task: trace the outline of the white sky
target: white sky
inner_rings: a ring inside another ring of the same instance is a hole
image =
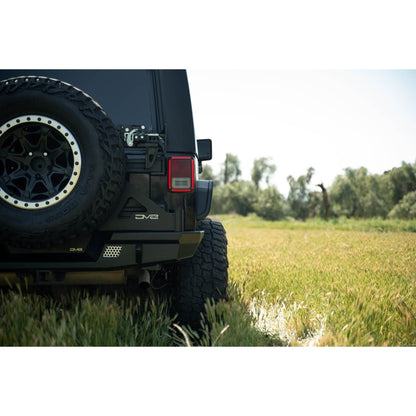
[[[0,39],[3,43],[2,68],[180,68],[188,68],[197,138],[212,138],[214,147],[214,168],[222,162],[227,152],[238,154],[246,177],[250,176],[253,158],[272,155],[277,168],[275,180],[281,192],[285,192],[286,176],[303,174],[310,165],[316,169],[313,184],[323,180],[326,185],[346,167],[366,166],[374,173],[415,159],[415,75],[401,72],[309,72],[310,69],[383,69],[416,68],[414,1],[349,0],[243,1],[212,0],[208,3],[188,0],[135,2],[130,0],[57,2],[52,0],[22,1],[2,3],[2,19]],[[84,400],[90,413],[111,414],[130,410],[138,404],[134,392],[140,391],[151,399],[139,405],[145,410],[153,411],[156,399],[161,410],[169,412],[181,391],[172,388],[170,375],[175,374],[176,385],[188,387],[187,407],[200,406],[200,392],[215,385],[233,399],[222,405],[226,411],[265,414],[276,409],[293,413],[293,402],[300,413],[310,413],[313,404],[324,415],[333,413],[352,414],[358,406],[363,414],[404,414],[414,409],[412,374],[416,372],[415,349],[401,349],[307,349],[244,349],[146,350],[147,360],[137,361],[137,349],[124,350],[121,358],[118,350],[58,349],[12,349],[3,351],[13,358],[4,361],[2,369],[6,414],[16,412],[16,402],[23,411],[38,414],[36,407],[52,414],[36,387],[61,374],[63,364],[67,382],[47,386],[59,397],[62,387],[72,387],[79,378],[80,365],[88,373],[88,396],[108,390],[107,380],[122,378],[132,382],[111,389],[111,398],[100,402]],[[189,376],[197,365],[204,377],[190,386]],[[42,365],[43,373],[33,367],[40,353],[48,354]],[[159,389],[153,389],[155,383],[163,384],[167,399],[161,404]],[[18,382],[25,389],[26,401],[22,402],[20,390],[9,388]],[[307,70],[303,72],[250,71],[268,69],[293,69]],[[218,363],[228,370],[227,377],[218,377]],[[78,410],[78,402],[74,400],[66,410],[73,413]],[[386,378],[403,381],[399,383],[385,383]],[[173,354],[183,354],[180,360],[171,359]],[[112,364],[102,370],[103,360]],[[166,377],[160,377],[161,368],[166,369]],[[134,378],[136,367],[142,376]],[[278,374],[270,384],[270,374]],[[16,380],[24,370],[26,377]],[[306,400],[299,401],[299,391]],[[320,404],[321,395],[326,406]]]
[[[213,159],[210,163],[217,174],[227,152],[237,154],[240,160],[244,179],[249,179],[254,158],[271,157],[278,168],[272,181],[285,196],[289,189],[286,177],[290,175],[297,177],[305,173],[310,165],[316,169],[311,185],[322,182],[329,187],[336,175],[342,174],[345,167],[357,168],[364,165],[371,173],[380,173],[400,165],[402,161],[411,162],[416,161],[416,71],[384,70],[353,71],[320,70],[188,70],[196,137],[213,139]]]

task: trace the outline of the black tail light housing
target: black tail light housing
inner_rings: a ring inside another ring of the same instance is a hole
[[[182,157],[172,157],[169,159],[168,174],[168,178],[169,190],[172,192],[193,192],[195,185],[195,165],[194,158],[186,156]]]

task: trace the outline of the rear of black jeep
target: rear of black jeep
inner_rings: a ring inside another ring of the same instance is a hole
[[[0,278],[4,283],[47,284],[105,284],[143,282],[150,284],[164,280],[173,284],[176,309],[182,322],[197,327],[207,298],[224,299],[227,285],[227,242],[222,224],[207,219],[212,197],[212,181],[197,180],[202,161],[211,159],[211,140],[195,140],[189,90],[185,71],[94,71],[2,70],[0,75],[0,137]]]

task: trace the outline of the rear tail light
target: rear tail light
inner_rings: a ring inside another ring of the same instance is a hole
[[[169,160],[168,178],[169,186],[169,190],[173,192],[191,192],[194,188],[194,174],[195,176],[194,159],[191,157],[171,157]]]

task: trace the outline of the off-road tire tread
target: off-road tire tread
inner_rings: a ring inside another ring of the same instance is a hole
[[[228,283],[228,272],[227,241],[225,229],[221,223],[208,219],[197,222],[197,230],[204,230],[204,236],[195,254],[192,258],[180,262],[177,273],[175,285],[175,308],[181,323],[190,326],[194,329],[199,329],[202,315],[205,311],[205,303],[209,298],[217,302],[222,299],[226,299],[226,291]]]
[[[56,227],[53,232],[47,231],[38,234],[22,232],[18,234],[13,230],[6,228],[2,230],[0,237],[3,241],[7,241],[16,246],[28,248],[35,248],[48,247],[55,244],[61,244],[65,241],[94,230],[107,219],[118,196],[121,192],[125,174],[125,160],[122,142],[113,123],[100,105],[89,96],[81,90],[69,84],[59,80],[40,76],[24,76],[7,79],[0,82],[0,95],[8,95],[27,90],[37,90],[47,94],[61,97],[75,104],[80,112],[92,123],[99,136],[99,142],[103,156],[104,174],[96,190],[95,203],[90,209],[85,209],[82,213],[73,223],[61,228]]]

